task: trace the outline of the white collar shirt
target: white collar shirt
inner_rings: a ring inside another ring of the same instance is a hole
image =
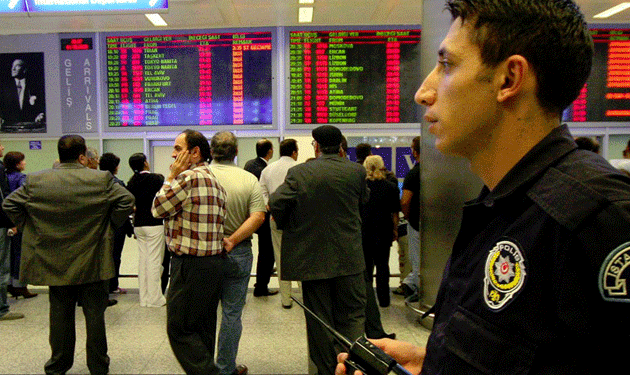
[[[282,156],[280,159],[270,164],[261,172],[260,183],[265,201],[266,205],[268,203],[269,197],[284,181],[287,173],[290,168],[298,164],[299,163],[289,156]]]

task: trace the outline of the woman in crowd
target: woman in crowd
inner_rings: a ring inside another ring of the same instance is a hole
[[[390,275],[389,264],[390,249],[392,242],[397,239],[398,215],[400,204],[397,186],[386,180],[386,171],[383,160],[380,155],[371,155],[366,158],[363,164],[367,172],[367,184],[370,190],[369,200],[364,209],[363,222],[363,244],[366,257],[366,267],[370,276],[375,265],[376,269],[376,293],[380,307],[387,307],[390,303],[389,279]]]
[[[6,289],[13,297],[17,297],[21,296],[25,298],[31,298],[37,296],[37,293],[33,293],[28,290],[26,285],[19,283],[19,272],[21,256],[21,252],[22,232],[18,233],[16,228],[11,228],[9,231],[14,234],[11,238],[11,257],[10,261],[11,267],[11,282]],[[6,174],[10,191],[12,192],[20,187],[24,182],[26,178],[26,174],[22,173],[26,166],[25,156],[22,152],[12,151],[6,154],[3,160],[6,170]]]
[[[140,305],[144,307],[159,307],[165,305],[166,301],[161,288],[161,276],[163,269],[162,263],[164,258],[165,246],[164,228],[162,219],[157,219],[152,216],[151,211],[152,203],[156,194],[160,189],[164,181],[164,176],[149,172],[150,168],[145,155],[137,152],[130,157],[129,164],[134,173],[127,186],[130,191],[134,196],[136,208],[133,223],[138,245],[139,262],[138,273]]]

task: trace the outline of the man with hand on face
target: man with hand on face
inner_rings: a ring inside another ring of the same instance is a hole
[[[217,310],[223,284],[230,269],[229,261],[224,252],[223,239],[227,194],[209,168],[210,149],[207,139],[199,131],[187,130],[176,137],[172,155],[175,160],[170,169],[170,173],[154,200],[152,210],[153,216],[163,218],[168,249],[172,252],[170,287],[167,296],[167,332],[172,349],[177,359],[187,374],[218,374],[219,370],[214,361]]]
[[[412,373],[425,375],[446,374],[602,374],[618,372],[619,360],[626,357],[630,331],[630,290],[623,287],[629,281],[630,233],[630,180],[598,155],[578,148],[566,125],[560,125],[562,111],[575,99],[589,76],[594,45],[582,15],[572,0],[448,0],[446,6],[454,19],[438,53],[438,63],[415,95],[416,102],[427,107],[425,116],[439,152],[468,158],[472,170],[485,184],[478,198],[465,203],[460,231],[455,241],[434,306],[435,319],[426,349],[392,340],[373,341]],[[344,374],[345,366],[339,363],[336,374]]]

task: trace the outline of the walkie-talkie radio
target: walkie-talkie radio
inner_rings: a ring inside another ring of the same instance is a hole
[[[359,370],[366,375],[385,375],[389,374],[406,375],[412,375],[408,371],[401,366],[391,357],[373,344],[363,335],[353,343],[334,329],[294,297],[291,297],[294,301],[328,330],[348,351],[348,357],[344,363],[346,367],[346,374],[354,374],[355,370]]]

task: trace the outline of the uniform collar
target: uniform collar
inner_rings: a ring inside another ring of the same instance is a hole
[[[486,203],[508,196],[521,187],[534,180],[547,170],[550,166],[555,164],[567,154],[578,148],[565,123],[555,128],[542,140],[527,153],[501,180],[494,190],[490,191],[487,186],[484,186],[481,193],[478,198],[468,203]]]

